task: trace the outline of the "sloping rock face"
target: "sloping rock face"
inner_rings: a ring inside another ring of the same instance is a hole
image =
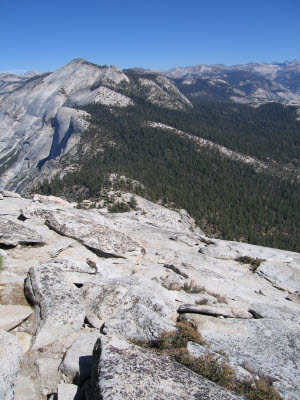
[[[100,328],[104,325],[104,331],[109,333],[114,332],[119,334],[120,336],[132,339],[151,340],[158,339],[164,332],[174,330],[176,318],[176,308],[174,295],[167,290],[161,287],[144,277],[134,275],[128,278],[104,279],[97,283],[84,285],[82,289],[82,293],[85,303],[87,320],[95,327]],[[156,296],[152,295],[156,292]]]
[[[0,330],[0,363],[1,367],[0,372],[0,398],[4,400],[14,400],[14,387],[16,379],[18,373],[21,360],[23,354],[21,346],[16,338],[12,335],[4,331]]]
[[[86,400],[117,400],[142,399],[146,400],[155,399],[160,400],[203,399],[207,400],[212,399],[228,400],[241,399],[243,398],[227,390],[220,387],[180,365],[169,358],[164,356],[159,356],[151,352],[128,343],[128,342],[114,338],[107,340],[103,339],[98,339],[94,350],[93,371],[92,380],[87,388],[86,395]]]
[[[122,214],[109,214],[104,210],[78,210],[71,204],[58,199],[35,196],[32,200],[16,197],[8,192],[1,201],[0,215],[21,229],[30,229],[44,238],[39,246],[25,245],[10,246],[5,250],[0,273],[0,312],[0,323],[7,323],[7,309],[34,311],[31,315],[9,315],[9,340],[22,345],[24,353],[15,387],[15,400],[44,400],[70,396],[78,400],[131,398],[152,399],[230,399],[238,397],[176,363],[173,359],[132,344],[156,340],[164,333],[178,329],[177,320],[187,321],[198,330],[208,344],[201,346],[189,341],[187,351],[199,358],[207,354],[216,358],[220,363],[227,362],[238,376],[263,380],[267,376],[284,400],[299,400],[299,317],[300,313],[298,277],[300,254],[239,243],[207,239],[184,210],[178,212],[156,205],[137,196],[138,210]],[[13,379],[0,381],[0,390],[5,391],[12,387],[17,372],[12,372]],[[248,262],[257,258],[264,260],[259,266],[241,263],[241,257]],[[19,365],[21,354],[13,348],[13,365]],[[130,199],[133,194],[123,193],[124,198]],[[96,342],[94,357],[92,362],[92,350]]]

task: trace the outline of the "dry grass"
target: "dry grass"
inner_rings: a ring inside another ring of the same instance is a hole
[[[210,291],[207,290],[206,293],[216,298],[218,303],[220,303],[227,304],[227,300],[225,296],[219,295],[221,294]]]
[[[196,294],[203,293],[205,292],[205,288],[200,286],[196,284],[194,280],[191,280],[191,281],[187,283],[188,282],[184,283],[184,284],[182,288],[183,290],[189,293],[193,293]]]
[[[166,282],[166,281],[161,285],[164,287],[169,290],[173,290],[178,291],[182,290],[188,293],[198,294],[200,293],[204,293],[205,291],[204,287],[202,287],[196,284],[194,280],[189,281],[191,282],[185,282],[183,285],[179,283],[173,282]]]

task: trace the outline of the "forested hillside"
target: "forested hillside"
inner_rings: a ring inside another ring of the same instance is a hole
[[[218,237],[285,249],[298,250],[297,226],[299,219],[299,204],[296,199],[300,192],[295,173],[298,163],[300,122],[296,121],[294,108],[276,104],[267,104],[255,109],[249,106],[223,103],[210,103],[194,104],[194,109],[188,112],[164,110],[135,98],[136,106],[120,109],[93,104],[83,107],[90,115],[90,127],[82,139],[79,154],[79,167],[77,171],[66,174],[62,180],[55,176],[50,185],[46,180],[38,189],[44,194],[64,195],[69,199],[79,200],[88,199],[98,200],[110,186],[109,173],[117,173],[142,182],[141,186],[126,188],[135,191],[152,200],[162,202],[178,208],[185,208],[207,233]],[[197,136],[203,137],[242,153],[251,155],[263,160],[274,160],[281,165],[289,164],[294,173],[286,173],[282,166],[283,176],[273,175],[271,171],[256,172],[253,166],[233,160],[210,148],[197,149],[192,141],[159,127],[154,128],[146,125],[144,121],[156,121],[178,128]]]

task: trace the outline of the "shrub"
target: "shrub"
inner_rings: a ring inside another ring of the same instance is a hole
[[[192,325],[185,321],[176,323],[176,331],[164,332],[160,339],[149,341],[134,340],[133,343],[139,345],[143,347],[155,349],[160,351],[178,349],[185,348],[188,342],[191,341],[202,345],[206,344],[205,340],[203,339],[201,335]]]
[[[117,203],[113,205],[109,208],[109,212],[114,213],[120,213],[127,212],[131,210],[129,206],[126,203],[122,202],[117,202]]]
[[[254,273],[259,266],[260,266],[261,262],[265,261],[265,259],[255,258],[253,258],[249,256],[242,256],[244,257],[240,257],[236,258],[236,262],[237,261],[244,264],[249,264],[251,265],[251,269]]]

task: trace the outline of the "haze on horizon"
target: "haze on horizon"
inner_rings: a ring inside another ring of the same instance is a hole
[[[91,0],[83,2],[76,0],[54,1],[41,3],[36,0],[15,0],[12,4],[7,0],[2,0],[0,8],[1,16],[0,32],[2,40],[0,46],[0,72],[23,73],[30,70],[37,70],[42,72],[55,70],[73,59],[80,57],[100,65],[112,64],[122,68],[140,67],[160,70],[199,64],[221,64],[230,65],[254,62],[282,62],[300,59],[300,27],[298,20],[300,13],[300,3],[296,0],[288,0],[284,2],[277,0],[253,1],[249,3],[232,0],[225,2],[218,0],[209,4],[205,1],[187,0],[184,4],[176,0],[156,1],[142,3],[135,0],[124,2],[117,0],[112,4]]]

